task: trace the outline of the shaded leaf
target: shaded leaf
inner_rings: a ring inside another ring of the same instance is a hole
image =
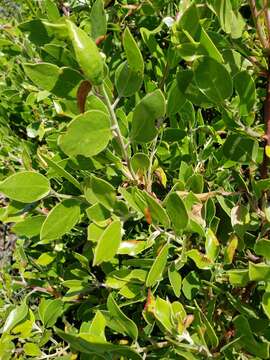
[[[125,315],[119,307],[115,301],[111,293],[108,297],[107,302],[107,307],[111,315],[118,323],[123,330],[122,331],[126,334],[130,336],[133,340],[136,340],[138,336],[138,330],[136,324]]]

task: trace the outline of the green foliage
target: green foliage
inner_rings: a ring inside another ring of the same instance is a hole
[[[77,1],[0,1],[0,205],[0,276],[0,359],[136,359],[269,359],[270,328],[270,241],[269,182],[270,117],[266,104],[270,105],[269,74],[270,13],[264,1],[256,1],[256,12],[246,1],[230,0]]]

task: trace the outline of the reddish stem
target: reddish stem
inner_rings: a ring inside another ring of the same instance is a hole
[[[263,162],[262,163],[260,173],[261,171],[261,178],[264,179],[268,178],[268,167],[269,159],[266,153],[266,146],[270,146],[270,57],[268,57],[268,66],[267,87],[267,91],[266,98],[264,104],[264,120],[266,129],[264,138],[265,140],[265,146]]]

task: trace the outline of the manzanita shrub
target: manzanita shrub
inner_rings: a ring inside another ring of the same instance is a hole
[[[177,359],[270,359],[270,219],[269,193],[270,121],[270,5],[268,0],[224,0],[78,1],[36,0],[18,1],[1,1],[0,40],[0,137],[1,247],[5,249],[12,233],[16,235],[16,242],[12,245],[12,260],[3,250],[1,255],[0,314],[0,359]]]

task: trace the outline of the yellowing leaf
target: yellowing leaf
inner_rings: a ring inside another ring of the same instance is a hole
[[[207,257],[213,261],[217,258],[219,250],[219,242],[216,236],[210,228],[206,230],[206,237],[205,248]]]
[[[265,148],[265,152],[268,158],[270,158],[270,146],[268,145],[266,145]]]

